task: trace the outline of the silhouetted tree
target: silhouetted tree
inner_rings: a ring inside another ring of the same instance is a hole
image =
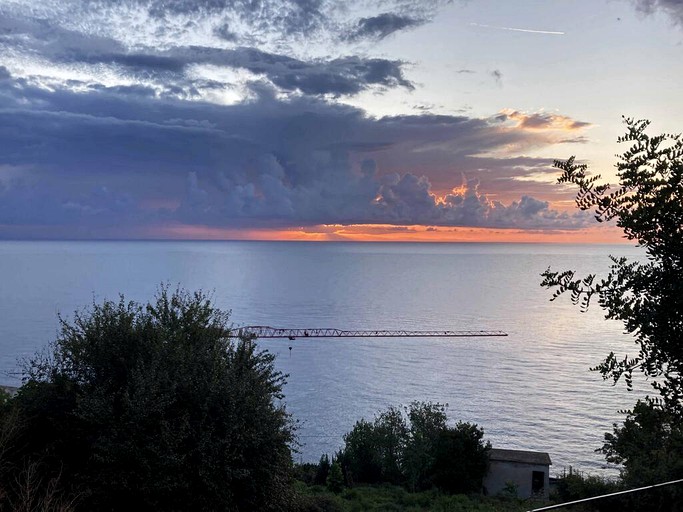
[[[432,468],[434,484],[443,491],[449,493],[467,493],[480,491],[483,479],[486,475],[488,468],[488,459],[491,448],[490,442],[483,442],[484,431],[476,425],[468,423],[458,422],[455,427],[442,430],[434,446],[434,462]]]
[[[321,457],[316,470],[316,474],[314,478],[314,484],[319,485],[325,485],[329,474],[331,465],[329,458],[327,454],[323,454]]]
[[[623,465],[621,476],[625,486],[630,488],[677,479],[683,478],[683,423],[680,417],[667,408],[648,400],[639,400],[631,411],[627,411],[627,415],[623,425],[614,424],[613,433],[605,433],[605,442],[601,450],[606,456],[607,461]],[[633,496],[627,502],[629,510],[680,510],[683,505],[683,489],[678,485]],[[628,509],[626,504],[621,509]]]
[[[613,257],[610,273],[598,281],[593,274],[577,280],[573,271],[554,272],[549,269],[544,273],[542,286],[554,289],[553,300],[564,293],[569,293],[573,302],[585,310],[595,296],[607,319],[620,320],[638,347],[638,355],[618,357],[612,352],[594,369],[616,384],[623,376],[628,390],[632,388],[633,371],[640,372],[649,378],[658,395],[641,401],[629,412],[622,428],[615,424],[613,433],[606,434],[603,450],[609,461],[623,463],[625,483],[634,486],[683,477],[683,446],[680,426],[683,422],[683,138],[679,135],[664,134],[651,137],[645,132],[650,122],[625,119],[627,133],[617,141],[631,145],[620,157],[617,164],[618,188],[599,183],[600,175],[588,177],[586,165],[576,163],[574,157],[554,164],[563,172],[558,182],[575,184],[579,187],[576,202],[581,210],[594,210],[597,221],[615,220],[627,238],[644,248],[648,261],[642,262]],[[677,498],[667,490],[669,502],[660,504],[668,510]]]
[[[409,425],[408,437],[406,442],[402,460],[402,466],[409,489],[414,491],[431,488],[433,482],[433,472],[436,454],[436,448],[439,438],[447,429],[447,418],[444,405],[428,402],[413,402],[406,409]]]
[[[336,460],[331,466],[329,472],[326,483],[328,489],[336,494],[340,493],[344,487],[344,479],[340,464]]]
[[[48,351],[30,361],[25,382],[12,402],[21,416],[21,428],[14,438],[13,464],[39,456],[46,479],[60,473],[64,484],[81,494],[80,507],[84,510],[285,510],[291,498],[290,478],[293,425],[281,402],[284,376],[273,368],[274,355],[259,351],[251,338],[232,339],[227,314],[214,307],[204,294],[161,289],[154,301],[144,306],[121,298],[118,302],[106,301],[76,314],[72,322],[60,318],[61,332]]]
[[[403,409],[392,407],[377,415],[372,423],[362,420],[358,421],[351,432],[344,436],[345,444],[338,458],[342,464],[351,483],[381,483],[404,484],[411,490],[422,490],[436,486],[448,492],[467,492],[479,489],[487,468],[490,444],[483,441],[483,430],[469,423],[458,423],[455,428],[448,428],[444,405],[427,402],[414,402]],[[456,478],[455,482],[446,481],[452,476]]]
[[[392,408],[381,414],[371,423],[363,419],[358,421],[350,432],[344,435],[344,447],[339,457],[340,461],[345,467],[345,471],[350,482],[372,484],[382,482],[388,482],[398,484],[402,483],[402,476],[399,466],[399,461],[405,440],[405,424],[398,410]]]
[[[595,296],[608,318],[622,321],[627,333],[632,334],[639,350],[638,356],[618,358],[613,352],[596,368],[606,378],[616,382],[622,377],[631,389],[633,372],[638,371],[653,379],[652,383],[667,407],[680,413],[683,406],[683,140],[680,135],[667,134],[651,137],[644,133],[650,122],[625,119],[628,133],[617,141],[632,145],[621,156],[616,166],[620,184],[615,190],[607,184],[599,184],[600,175],[588,177],[586,165],[576,163],[574,157],[566,161],[556,161],[555,166],[563,171],[559,183],[574,183],[580,188],[575,201],[581,210],[594,210],[598,222],[616,220],[617,226],[623,229],[626,237],[645,249],[648,261],[643,263],[613,256],[611,269],[607,277],[598,281],[593,274],[577,280],[573,271],[553,272],[549,269],[544,273],[542,286],[555,289],[552,300],[566,292],[570,293],[573,302],[585,310]]]

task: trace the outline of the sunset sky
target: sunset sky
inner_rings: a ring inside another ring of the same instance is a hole
[[[615,155],[625,149],[614,142],[623,132],[622,116],[652,119],[651,133],[683,130],[683,0],[465,0],[459,1],[195,0],[0,0],[0,239],[232,239],[611,242],[622,239],[614,226],[597,226],[592,216],[573,207],[573,190],[557,185],[552,160],[575,156],[613,182]]]

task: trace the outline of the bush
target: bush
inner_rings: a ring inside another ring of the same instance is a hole
[[[76,314],[72,323],[60,318],[61,332],[48,351],[27,363],[25,383],[11,401],[21,417],[20,427],[13,437],[9,463],[17,468],[32,458],[41,459],[41,480],[48,481],[61,473],[63,485],[83,496],[79,506],[84,510],[160,509],[167,510],[286,510],[291,498],[291,450],[293,424],[280,401],[285,377],[274,369],[272,354],[257,351],[253,340],[229,338],[228,314],[216,309],[204,294],[161,289],[154,302],[144,306],[121,299],[117,302],[106,301]]]
[[[319,495],[305,495],[300,497],[297,506],[293,509],[299,512],[343,512],[344,508],[340,498],[339,497],[321,494]]]
[[[329,458],[327,454],[323,454],[320,459],[317,468],[314,480],[314,484],[319,485],[325,485],[327,481],[330,472],[331,464]]]
[[[410,490],[424,490],[435,486],[446,492],[463,492],[478,491],[487,469],[490,444],[483,441],[483,430],[470,423],[458,423],[453,429],[447,426],[444,406],[427,402],[415,402],[403,410],[392,407],[378,415],[372,423],[365,420],[358,421],[352,430],[344,436],[345,445],[339,456],[349,484],[360,483],[372,484],[385,483],[406,485]]]
[[[299,463],[294,465],[292,475],[294,479],[298,481],[303,483],[308,486],[315,485],[320,485],[316,480],[319,469],[318,464],[312,463]]]
[[[328,490],[336,494],[340,494],[344,487],[344,480],[342,472],[341,467],[338,462],[335,461],[331,466],[327,478],[326,483]]]
[[[605,433],[605,442],[600,451],[606,455],[606,459],[610,462],[622,465],[622,479],[625,487],[634,488],[683,478],[683,427],[679,414],[664,406],[661,401],[650,400],[639,401],[627,415],[622,426],[614,424],[612,433]],[[643,503],[661,510],[676,510],[683,507],[683,490],[679,484],[639,493],[632,500],[635,504]]]
[[[552,498],[560,502],[565,502],[578,500],[608,494],[622,490],[620,483],[605,479],[598,476],[586,475],[580,472],[575,472],[570,468],[570,472],[561,476],[557,481],[555,491]],[[627,497],[621,498],[620,497],[597,500],[584,506],[586,509],[607,512],[623,510],[629,510],[629,508],[625,508]]]
[[[483,430],[472,424],[460,422],[453,428],[444,429],[440,434],[434,449],[433,478],[435,485],[443,491],[451,494],[477,492],[481,490],[482,481],[488,471],[488,458],[491,445],[483,442]]]

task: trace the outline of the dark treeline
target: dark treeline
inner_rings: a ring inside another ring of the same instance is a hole
[[[302,474],[307,483],[327,486],[339,492],[343,486],[351,487],[360,484],[388,484],[404,486],[411,491],[420,491],[434,488],[449,494],[479,492],[487,469],[490,443],[483,441],[484,431],[475,425],[461,422],[451,427],[447,425],[447,417],[444,405],[425,402],[414,402],[405,408],[391,407],[377,415],[372,422],[361,419],[344,438],[344,446],[330,459],[327,455],[323,455],[318,465],[309,465],[308,475]]]

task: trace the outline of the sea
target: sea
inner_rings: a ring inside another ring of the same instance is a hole
[[[620,471],[596,452],[613,423],[623,420],[623,412],[649,391],[649,384],[636,379],[636,391],[628,392],[622,382],[615,386],[590,369],[609,353],[634,354],[638,348],[619,322],[607,320],[596,302],[584,313],[565,296],[550,302],[552,292],[541,287],[541,273],[548,268],[606,275],[611,264],[610,255],[644,260],[643,250],[626,245],[585,245],[481,243],[392,243],[209,241],[0,241],[0,385],[21,384],[21,361],[46,347],[57,335],[58,315],[68,318],[94,302],[120,297],[146,303],[164,284],[208,292],[217,306],[230,311],[235,327],[251,325],[307,329],[327,327],[348,330],[502,330],[509,336],[484,338],[352,338],[259,340],[259,347],[276,355],[276,368],[287,375],[284,404],[298,423],[297,462],[316,462],[324,452],[331,455],[343,445],[343,437],[361,417],[369,420],[389,406],[404,406],[416,400],[447,404],[449,421],[476,422],[494,447],[546,451],[552,459],[551,475],[572,469],[609,477]]]

